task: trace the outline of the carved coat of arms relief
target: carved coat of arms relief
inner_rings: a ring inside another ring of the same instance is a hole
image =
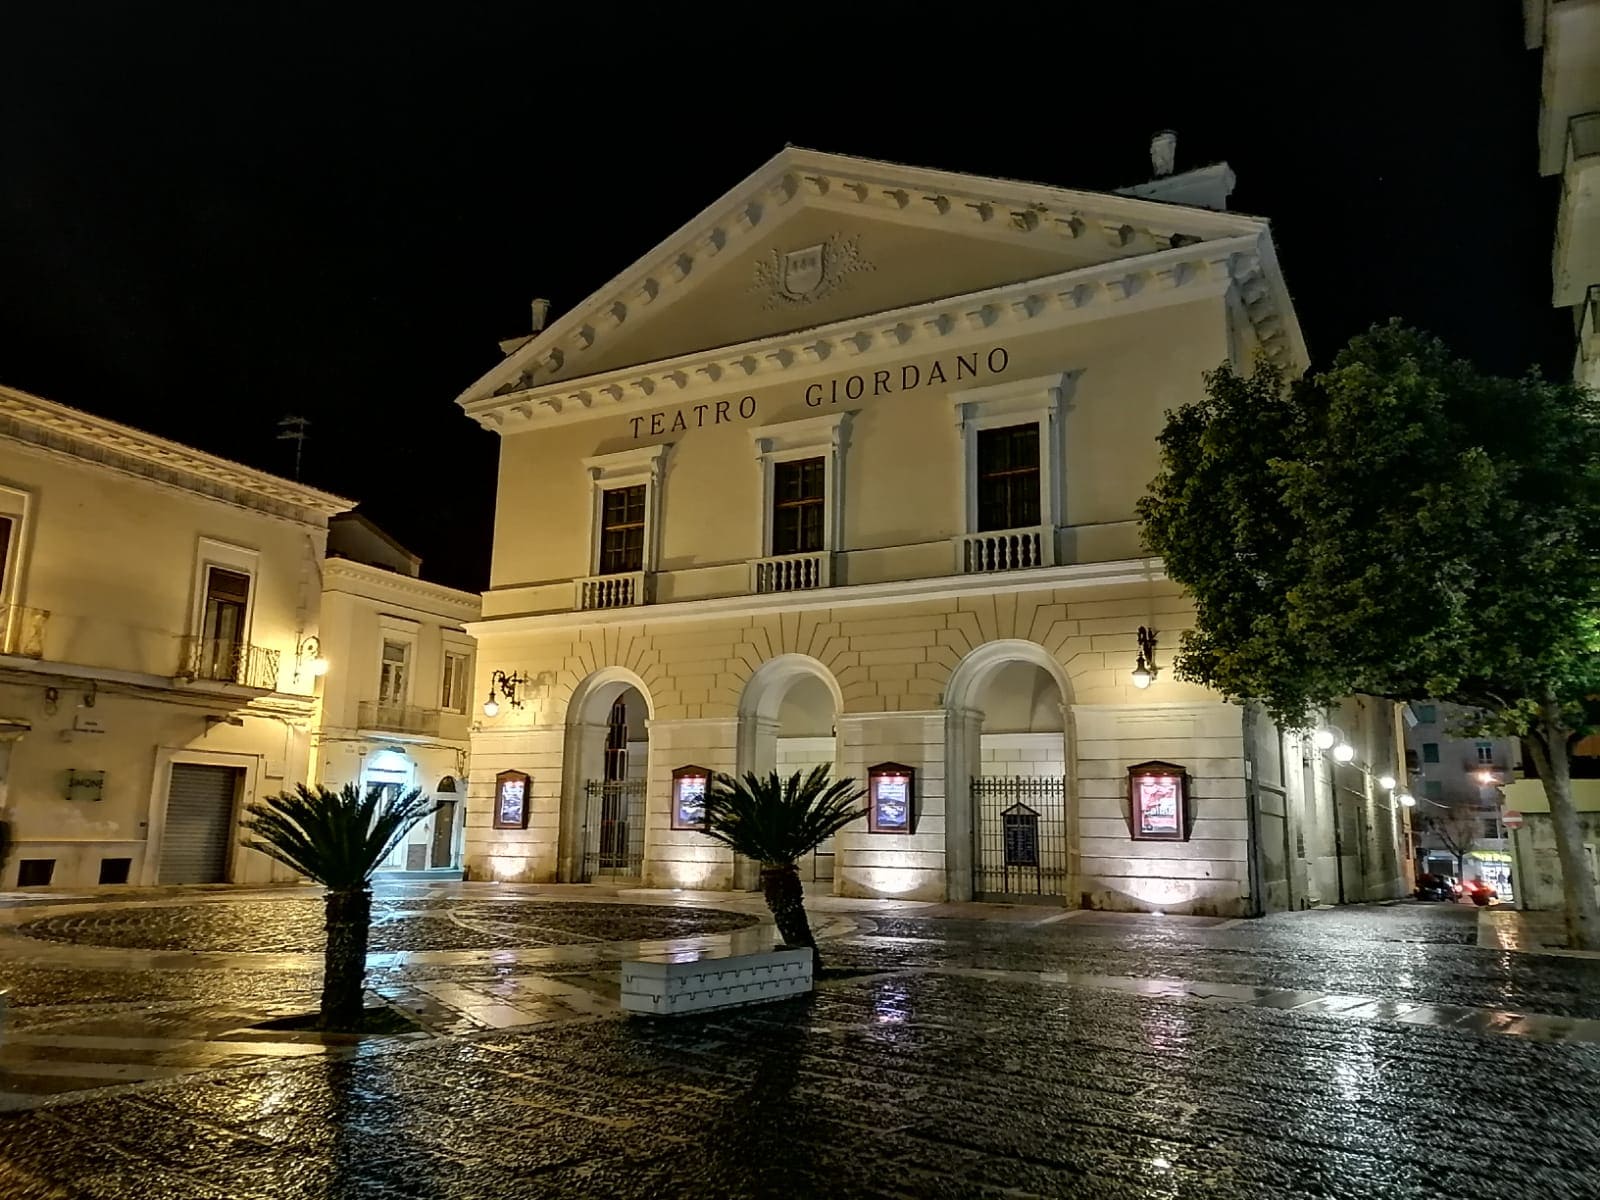
[[[873,265],[860,254],[858,237],[846,238],[837,234],[820,243],[788,250],[774,250],[770,256],[757,263],[752,290],[766,295],[766,308],[796,306],[813,302],[840,290],[852,274],[873,269]]]

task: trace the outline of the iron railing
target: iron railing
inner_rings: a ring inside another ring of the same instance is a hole
[[[260,690],[277,690],[281,652],[229,639],[208,639],[195,636],[184,636],[181,641],[177,678],[227,683]]]
[[[645,825],[645,780],[615,781],[590,780],[585,783],[586,806],[583,833],[583,883],[602,878],[638,879],[642,871]]]
[[[382,732],[402,733],[435,736],[439,735],[441,713],[439,709],[361,701],[358,705],[359,728]]]
[[[0,654],[35,659],[43,658],[45,632],[50,616],[50,611],[15,604],[0,606]]]
[[[758,594],[811,590],[830,586],[830,556],[826,551],[764,558],[752,561],[752,590]]]
[[[974,892],[980,896],[1031,894],[1065,896],[1068,888],[1068,843],[1066,813],[1066,781],[1064,777],[980,776],[971,778],[971,793],[975,817],[975,861]]]
[[[582,578],[575,581],[576,605],[579,610],[592,610],[628,607],[647,603],[647,572],[640,571]]]
[[[975,533],[958,537],[958,571],[963,574],[982,573],[1035,568],[1054,565],[1053,530],[1048,526],[1026,528]]]

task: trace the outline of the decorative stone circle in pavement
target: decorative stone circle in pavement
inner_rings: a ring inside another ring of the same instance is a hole
[[[758,924],[755,915],[699,908],[512,898],[485,900],[436,897],[375,898],[370,948],[373,952],[510,949],[658,940],[724,933]],[[118,906],[24,922],[15,931],[34,939],[104,947],[169,951],[252,953],[319,953],[324,946],[323,901],[317,897],[260,900],[225,900],[166,905]]]

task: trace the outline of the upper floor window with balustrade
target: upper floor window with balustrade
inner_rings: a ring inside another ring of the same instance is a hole
[[[604,490],[602,498],[598,574],[609,575],[643,570],[646,521],[646,487],[641,485]]]
[[[826,496],[826,460],[820,456],[774,463],[773,470],[772,554],[785,555],[820,552],[825,548]]]
[[[979,430],[977,436],[977,502],[979,531],[1007,530],[1040,525],[1040,465],[1039,422],[1031,421],[1025,424]]]

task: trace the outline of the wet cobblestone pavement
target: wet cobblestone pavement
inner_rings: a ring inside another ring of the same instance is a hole
[[[699,909],[510,898],[466,902],[439,897],[374,900],[370,950],[374,952],[532,947],[671,938],[728,931],[756,924],[753,916]],[[24,936],[76,944],[143,949],[243,953],[321,953],[324,942],[322,899],[310,896],[270,900],[222,900],[45,917],[21,924],[16,931]]]
[[[374,989],[398,1003],[423,1003],[478,1017],[425,1034],[343,1047],[252,1041],[235,1026],[253,1006],[309,1004],[316,976],[304,970],[129,969],[122,988],[112,968],[74,969],[67,946],[12,937],[0,941],[0,977],[20,978],[32,946],[50,953],[49,985],[17,990],[11,1030],[25,1040],[0,1052],[0,1089],[24,1052],[65,1067],[114,1057],[93,1038],[60,1033],[93,1025],[195,1039],[215,1060],[166,1078],[66,1092],[0,1117],[0,1200],[411,1197],[1069,1197],[1600,1199],[1600,961],[1479,949],[1474,909],[1409,905],[1301,913],[1255,922],[1195,921],[1025,910],[975,920],[970,908],[839,905],[824,950],[835,974],[804,1000],[669,1021],[615,1016],[615,945],[552,950],[585,958],[533,966],[493,955],[386,965],[373,974]],[[159,917],[148,936],[201,928]],[[531,1016],[511,1029],[492,1027],[502,1009]],[[726,916],[751,919],[750,898],[731,898]],[[128,997],[163,980],[147,1005]]]

